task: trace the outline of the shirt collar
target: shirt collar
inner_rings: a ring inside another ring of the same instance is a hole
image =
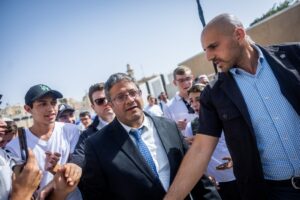
[[[256,74],[258,74],[258,71],[259,73],[261,67],[263,66],[262,63],[265,59],[265,58],[262,52],[259,47],[253,44],[252,46],[258,53],[258,66]],[[242,69],[238,68],[235,66],[233,67],[229,70],[232,75],[235,75],[246,72]]]
[[[118,120],[122,126],[123,126],[127,133],[129,133],[131,129],[138,129],[144,126],[145,131],[146,130],[149,130],[150,124],[149,118],[145,115],[144,116],[144,120],[140,127],[136,128],[131,127],[126,125],[119,120]]]
[[[99,116],[98,115],[99,124],[98,122],[97,129],[100,130],[101,129],[108,124],[108,122],[104,120]]]
[[[183,99],[179,94],[179,92],[176,92],[175,96],[173,97],[178,101],[179,101]]]
[[[108,123],[108,122],[104,120],[99,116],[98,115],[99,122],[104,125],[107,125]]]

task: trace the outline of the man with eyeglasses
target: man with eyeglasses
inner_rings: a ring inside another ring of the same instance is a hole
[[[104,90],[104,84],[102,81],[101,83],[97,83],[90,86],[88,96],[89,94],[89,101],[90,99],[92,109],[96,112],[97,115],[92,123],[80,136],[74,152],[72,155],[71,162],[76,164],[82,167],[83,166],[84,158],[85,140],[92,135],[112,121],[114,119],[115,115],[111,107],[108,103]]]
[[[161,200],[168,189],[172,181],[182,159],[184,154],[187,150],[187,146],[179,130],[174,122],[162,117],[152,116],[143,112],[143,102],[139,88],[132,78],[126,74],[122,73],[118,73],[110,76],[105,85],[106,96],[110,105],[115,113],[116,117],[113,121],[91,137],[86,140],[85,159],[82,181],[84,199],[91,200],[97,199],[112,200],[116,199],[131,200]],[[207,177],[203,177],[193,192],[197,196],[193,199],[207,199],[208,195],[212,199],[220,199],[213,186],[204,188],[203,184],[209,184]]]
[[[188,101],[189,100],[188,95],[188,90],[192,87],[193,77],[190,68],[183,66],[178,66],[173,72],[173,83],[178,89],[178,91],[174,97],[168,103],[164,109],[164,116],[175,121],[179,129],[184,133],[187,123],[194,119],[196,116],[194,111],[190,105]]]

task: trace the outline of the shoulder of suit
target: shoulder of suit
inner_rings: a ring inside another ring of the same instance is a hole
[[[205,89],[213,89],[219,85],[221,81],[222,82],[225,78],[226,76],[230,76],[229,73],[220,72],[218,73],[214,76],[214,77],[209,83]]]
[[[88,136],[87,140],[89,140],[89,142],[94,143],[97,145],[99,145],[99,142],[103,140],[103,139],[108,137],[110,135],[108,134],[113,134],[111,129],[112,127],[111,123],[107,125],[106,126],[99,130],[87,132],[84,134],[90,134],[86,136]]]
[[[254,45],[258,46],[261,49],[268,51],[273,52],[283,51],[291,49],[299,49],[300,47],[300,42],[287,42],[289,43],[284,43],[271,45],[267,46],[264,47],[257,44]]]
[[[177,125],[176,124],[174,121],[174,120],[161,116],[152,116],[149,118],[152,119],[152,120],[155,124],[160,123],[173,124]]]

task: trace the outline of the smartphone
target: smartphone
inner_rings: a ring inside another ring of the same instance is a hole
[[[23,127],[19,127],[21,128],[18,128],[18,135],[20,147],[21,158],[24,162],[25,163],[27,162],[28,156],[28,149],[27,145],[26,132],[24,128]]]

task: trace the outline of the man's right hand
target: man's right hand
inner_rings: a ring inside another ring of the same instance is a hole
[[[12,185],[11,200],[15,200],[19,199],[30,200],[32,196],[35,191],[38,187],[40,183],[42,176],[42,171],[39,169],[37,161],[31,149],[28,149],[28,154],[29,152],[27,163],[23,166],[15,166],[14,171],[12,177]]]

